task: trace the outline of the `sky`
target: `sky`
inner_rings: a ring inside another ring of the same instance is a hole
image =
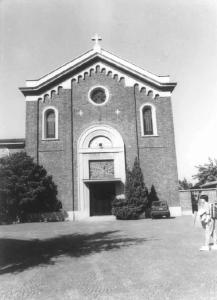
[[[196,165],[207,163],[208,157],[217,158],[217,139],[216,135],[217,127],[217,1],[211,0],[90,0],[0,0],[0,138],[25,138],[25,104],[24,97],[17,88],[25,85],[25,79],[37,79],[91,49],[92,45],[91,37],[96,33],[100,34],[102,38],[102,48],[135,64],[152,73],[159,75],[171,75],[171,81],[177,82],[177,86],[172,95],[176,148],[179,178],[192,180],[192,175],[197,173]]]

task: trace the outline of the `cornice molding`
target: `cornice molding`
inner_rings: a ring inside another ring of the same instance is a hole
[[[39,99],[43,100],[47,95],[51,98],[52,93],[58,93],[58,89],[61,87],[65,89],[71,89],[71,82],[76,80],[77,84],[81,79],[85,79],[85,76],[90,76],[92,72],[98,72],[99,70],[119,81],[124,79],[125,83],[125,86],[130,87],[137,85],[140,90],[145,90],[147,95],[152,94],[154,98],[158,96],[163,97],[171,96],[171,94],[177,83],[170,82],[170,76],[158,76],[144,70],[102,49],[99,53],[93,49],[89,51],[72,61],[64,65],[50,73],[37,80],[26,80],[26,87],[21,87],[20,90],[26,97],[26,101],[35,101]]]

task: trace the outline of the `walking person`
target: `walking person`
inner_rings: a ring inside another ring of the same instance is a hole
[[[209,203],[208,202],[208,195],[202,195],[200,198],[200,204],[201,204],[200,208],[198,212],[203,229],[204,227],[205,233],[205,245],[200,248],[200,251],[209,251],[210,249],[211,240],[213,240],[213,244],[211,248],[213,250],[217,250],[217,241],[216,237],[215,220],[211,215],[211,207]]]

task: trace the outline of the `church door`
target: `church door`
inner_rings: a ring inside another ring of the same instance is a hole
[[[113,200],[115,193],[115,184],[111,182],[108,182],[104,183],[92,183],[90,186],[90,216],[111,215],[111,201]]]

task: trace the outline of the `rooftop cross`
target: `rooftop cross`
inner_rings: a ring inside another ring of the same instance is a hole
[[[102,51],[101,50],[101,47],[99,43],[99,41],[103,40],[102,39],[97,33],[92,37],[92,41],[95,41],[95,43],[93,47],[94,50],[98,52]]]

